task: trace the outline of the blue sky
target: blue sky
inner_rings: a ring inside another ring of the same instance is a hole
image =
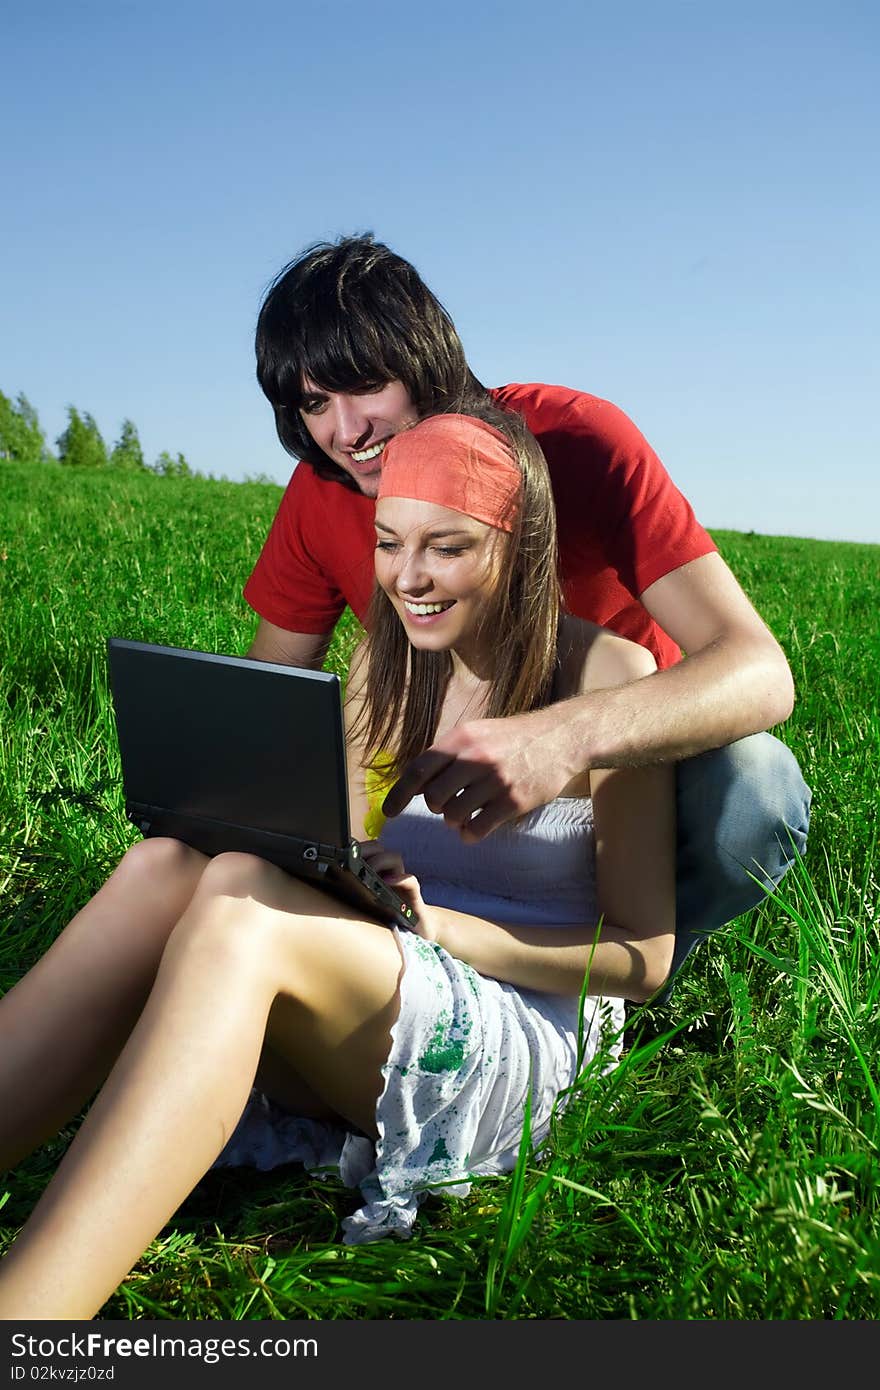
[[[0,391],[27,394],[53,444],[72,405],[92,413],[110,444],[127,416],[136,422],[146,455],[182,451],[194,468],[235,479],[263,473],[283,483],[292,471],[254,377],[253,334],[261,297],[276,272],[310,242],[368,229],[414,263],[455,319],[474,371],[487,384],[534,380],[564,383],[616,401],[640,426],[707,527],[880,543],[877,158],[880,10],[872,0],[818,4],[643,0],[448,1],[431,9],[402,0],[321,4],[2,0],[4,205],[0,220]]]

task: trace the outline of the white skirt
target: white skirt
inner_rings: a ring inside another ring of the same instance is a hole
[[[531,1146],[537,1152],[547,1134],[557,1098],[574,1083],[580,1069],[603,1049],[603,1071],[614,1067],[620,1055],[624,1018],[623,1000],[588,996],[584,1007],[582,1049],[578,1047],[578,999],[524,990],[484,977],[440,947],[408,932],[396,932],[404,962],[399,1016],[392,1028],[392,1046],[383,1071],[385,1085],[376,1107],[377,1142],[338,1126],[291,1115],[254,1090],[238,1125],[214,1166],[252,1166],[263,1170],[298,1161],[311,1172],[334,1170],[348,1187],[359,1187],[364,1204],[342,1222],[344,1243],[364,1243],[390,1235],[409,1236],[420,1203],[430,1190],[466,1196],[473,1177],[510,1172],[516,1164],[522,1137],[527,1093],[531,1102]]]

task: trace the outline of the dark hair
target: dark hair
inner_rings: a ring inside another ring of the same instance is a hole
[[[547,465],[540,447],[519,416],[488,403],[476,403],[466,412],[492,425],[507,436],[514,461],[522,472],[520,504],[512,532],[504,536],[499,581],[481,621],[481,632],[489,635],[498,660],[484,717],[494,718],[526,712],[550,703],[556,667],[561,594],[558,576],[556,512]],[[402,624],[386,594],[375,585],[368,627],[368,661],[360,723],[368,756],[392,764],[396,771],[430,745],[434,739],[452,667],[451,653],[412,649]]]
[[[278,438],[288,452],[309,462],[320,476],[357,490],[357,484],[314,443],[298,413],[304,397],[303,380],[305,375],[325,391],[351,391],[399,380],[406,386],[420,416],[457,407],[485,396],[485,390],[469,370],[460,339],[448,313],[418,275],[413,266],[368,234],[313,244],[280,272],[266,292],[258,319],[256,334],[257,380],[274,410]]]

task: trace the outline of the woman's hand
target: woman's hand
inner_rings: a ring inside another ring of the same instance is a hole
[[[362,857],[380,877],[399,893],[403,902],[415,913],[417,920],[409,929],[426,940],[439,941],[439,914],[423,900],[419,882],[415,875],[407,873],[401,855],[385,849],[379,839],[359,842]]]

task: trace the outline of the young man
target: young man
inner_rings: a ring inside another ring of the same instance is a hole
[[[573,699],[564,705],[510,719],[461,722],[405,770],[385,801],[385,814],[396,815],[418,792],[470,841],[479,840],[505,821],[553,799],[575,775],[589,768],[625,767],[672,759],[678,763],[677,967],[697,938],[754,905],[782,876],[806,843],[810,796],[789,749],[764,731],[791,714],[793,685],[786,658],[642,434],[612,403],[566,388],[530,383],[489,390],[494,401],[521,414],[547,456],[556,500],[563,590],[569,609],[645,645],[655,656],[658,671],[626,686]],[[244,594],[261,619],[248,655],[267,660],[320,667],[336,621],[347,604],[364,622],[373,582],[373,512],[385,442],[431,411],[458,408],[487,394],[467,365],[464,349],[446,312],[410,264],[367,235],[313,246],[281,272],[264,298],[256,335],[257,377],[274,410],[278,435],[286,450],[304,462],[296,468]]]

